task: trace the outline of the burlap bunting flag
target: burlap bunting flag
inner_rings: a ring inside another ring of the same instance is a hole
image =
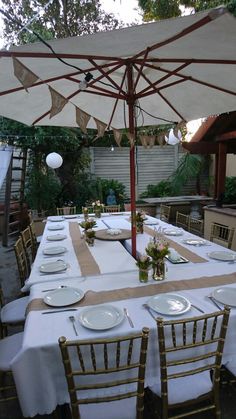
[[[88,114],[77,107],[76,108],[76,121],[80,128],[81,128],[82,132],[86,134],[87,132],[87,128],[86,130],[89,121],[91,117],[92,116]]]
[[[107,126],[108,125],[99,120],[95,118],[93,118],[95,122],[97,127],[97,131],[98,131],[96,136],[95,139],[99,138],[104,136],[104,133],[106,129]]]
[[[51,96],[51,101],[52,103],[50,111],[50,119],[56,115],[61,112],[65,105],[67,104],[68,100],[63,96],[55,90],[50,86],[49,85],[49,89]]]
[[[135,139],[135,135],[130,133],[126,133],[126,135],[129,140],[129,141],[131,148],[134,146]]]
[[[40,78],[31,71],[23,64],[16,58],[13,57],[13,62],[14,74],[15,76],[19,81],[22,85],[26,91],[28,91],[27,89],[33,85],[33,84]]]
[[[122,132],[114,128],[113,129],[112,127],[113,131],[114,138],[118,146],[121,147]]]

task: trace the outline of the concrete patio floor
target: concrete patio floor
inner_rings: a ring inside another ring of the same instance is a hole
[[[20,286],[14,252],[12,246],[7,247],[7,248],[0,245],[0,282],[2,286],[6,302],[7,302],[15,298],[18,294],[19,296]],[[221,399],[222,419],[236,419],[236,383],[234,386],[230,385],[221,386]],[[23,417],[21,413],[20,408],[17,402],[12,402],[7,405],[0,405],[0,419],[22,419]],[[145,407],[145,412],[144,419],[158,419],[155,415],[155,406],[152,404]],[[58,418],[63,419],[69,419],[70,415],[67,406],[60,410]],[[202,413],[191,417],[198,419],[210,419],[215,416],[211,413]],[[37,415],[34,419],[54,419],[53,415]],[[18,329],[12,329],[11,332],[15,333]],[[11,244],[15,243],[13,240]]]

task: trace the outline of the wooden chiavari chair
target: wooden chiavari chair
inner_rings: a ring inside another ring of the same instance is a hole
[[[76,210],[76,206],[72,206],[74,207],[67,207],[57,208],[57,215],[73,215],[77,213]]]
[[[34,249],[34,245],[31,230],[29,226],[27,228],[20,232],[20,236],[22,237],[23,243],[25,250],[28,263],[28,267],[29,271],[31,270],[31,266],[34,261],[36,254]]]
[[[158,337],[160,360],[160,374],[161,382],[150,387],[151,391],[156,394],[156,399],[159,403],[160,415],[162,419],[186,417],[204,412],[209,410],[213,411],[217,419],[221,418],[219,398],[220,370],[223,351],[230,310],[227,306],[223,310],[193,318],[165,321],[161,318],[157,318]],[[181,409],[181,415],[179,416],[180,410],[176,415],[172,410],[177,408]],[[209,404],[199,404],[207,401]],[[183,413],[185,407],[187,413]]]
[[[67,341],[65,337],[58,338],[61,351],[70,398],[72,415],[73,419],[87,418],[89,417],[99,419],[142,419],[144,406],[144,381],[147,349],[149,333],[149,328],[143,328],[142,332],[123,337],[80,341]],[[93,392],[89,398],[89,392]],[[96,396],[93,394],[95,389]]]
[[[190,216],[189,219],[189,224],[188,228],[189,232],[199,236],[202,237],[203,237],[204,231],[204,221],[202,220],[197,219]]]
[[[29,271],[27,258],[25,250],[23,243],[23,241],[21,237],[19,237],[19,238],[14,245],[14,249],[17,262],[18,270],[21,285],[23,288],[26,279],[28,278],[30,271]]]
[[[166,205],[162,204],[160,206],[160,220],[164,221],[168,223],[170,220],[170,218],[171,206]]]
[[[17,354],[20,350],[22,346],[23,338],[23,331],[10,336],[0,339],[0,405],[5,402],[10,402],[10,401],[18,399],[17,395],[14,381],[11,370],[11,361]],[[2,326],[0,322],[0,329],[2,329]],[[2,413],[2,407],[1,408]]]
[[[226,226],[216,223],[212,223],[211,227],[210,240],[211,241],[215,243],[219,244],[230,249],[231,249],[234,233],[235,229],[234,228],[230,228]]]
[[[189,228],[189,215],[184,214],[177,211],[176,214],[176,226],[177,226],[186,230],[190,229]]]
[[[104,207],[104,212],[107,213],[111,213],[120,212],[120,205],[109,205]]]

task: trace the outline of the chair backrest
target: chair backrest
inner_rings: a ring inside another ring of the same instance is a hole
[[[176,214],[176,226],[180,227],[186,230],[190,229],[189,228],[189,215],[181,213],[177,211]]]
[[[59,341],[71,403],[72,415],[73,419],[80,419],[79,405],[92,403],[107,402],[135,397],[137,398],[136,411],[136,418],[139,419],[143,418],[144,400],[144,382],[149,329],[144,327],[142,332],[123,337],[92,340],[76,341],[67,341],[65,337],[60,337]],[[80,398],[79,391],[86,390],[86,398]],[[99,396],[98,390],[113,389],[112,394],[107,390],[107,396],[103,390]],[[132,384],[132,389],[127,391],[128,386]],[[95,398],[93,389],[97,389]],[[86,381],[85,383],[82,376],[86,376]],[[125,385],[125,390],[121,387]],[[88,396],[90,391],[91,397]],[[117,390],[116,394],[114,390]]]
[[[162,418],[168,418],[168,381],[175,379],[178,388],[178,378],[183,379],[181,378],[200,374],[205,371],[213,372],[212,381],[212,402],[208,405],[209,410],[216,409],[215,403],[218,408],[220,371],[222,356],[229,317],[230,309],[224,306],[224,310],[196,317],[177,320],[164,321],[163,318],[157,318],[158,337],[160,360],[161,388],[162,412]],[[199,405],[197,410],[192,410],[191,412],[199,412]],[[171,415],[171,419],[176,417]],[[195,402],[198,403],[198,398]]]
[[[190,216],[189,219],[189,232],[190,232],[197,235],[202,237],[204,232],[204,221],[202,220],[197,219]]]
[[[36,255],[38,247],[37,237],[36,233],[34,220],[33,222],[32,220],[29,226],[31,235],[32,243],[32,248],[34,257],[35,259]]]
[[[211,227],[210,240],[211,241],[221,245],[230,249],[231,249],[234,233],[235,229],[234,228],[230,228],[227,226],[216,223],[212,223]]]
[[[28,266],[27,256],[25,250],[22,238],[20,236],[14,245],[14,249],[17,262],[18,269],[21,286],[24,286],[25,281],[28,277],[30,272]]]
[[[76,214],[76,206],[72,206],[74,207],[67,207],[57,208],[57,215],[71,215]]]
[[[20,232],[21,238],[22,236],[23,243],[25,250],[28,263],[28,268],[30,272],[31,266],[35,258],[34,246],[32,236],[31,230],[29,226],[27,228]]]
[[[107,213],[111,213],[120,212],[120,205],[109,205],[104,207],[104,212]]]
[[[160,218],[162,221],[169,222],[170,218],[171,206],[165,205],[166,204],[161,204],[160,207]]]

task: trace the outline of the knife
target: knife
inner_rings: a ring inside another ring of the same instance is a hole
[[[42,314],[48,314],[57,313],[71,311],[77,311],[77,309],[73,308],[67,308],[69,309],[57,310],[52,310],[45,312],[40,313]]]
[[[128,320],[131,327],[134,328],[134,325],[132,320],[128,312],[127,308],[124,308],[124,312],[126,317]]]

